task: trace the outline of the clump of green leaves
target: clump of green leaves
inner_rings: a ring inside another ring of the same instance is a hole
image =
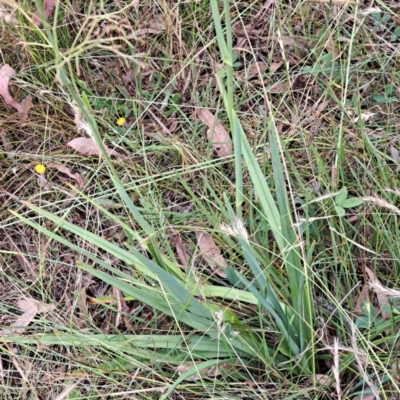
[[[388,13],[371,13],[370,16],[374,21],[374,26],[376,30],[382,30],[383,28],[387,30],[392,32],[390,39],[391,42],[395,42],[399,40],[400,36],[400,28],[399,26],[395,27],[393,31],[390,31],[394,28],[394,23],[392,22],[391,24],[391,15]]]
[[[340,192],[336,195],[335,200],[335,210],[338,216],[343,217],[345,214],[345,209],[353,208],[358,206],[362,204],[363,200],[359,198],[355,197],[348,197],[348,191],[346,187],[343,187]]]
[[[395,86],[393,84],[389,84],[384,87],[384,94],[377,93],[373,95],[373,100],[379,103],[386,104],[390,104],[398,101],[398,99],[396,96],[392,96],[395,90]]]

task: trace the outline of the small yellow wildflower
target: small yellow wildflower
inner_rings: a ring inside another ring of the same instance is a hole
[[[116,123],[118,126],[121,126],[125,124],[126,119],[124,117],[120,117],[120,119],[119,117]]]
[[[46,172],[46,168],[45,166],[41,164],[37,164],[35,167],[35,169],[36,173],[40,174],[44,174],[45,170]]]

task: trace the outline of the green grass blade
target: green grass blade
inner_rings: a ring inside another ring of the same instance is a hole
[[[218,0],[211,0],[210,2],[214,23],[215,28],[219,47],[220,47],[222,60],[229,66],[233,67],[232,54],[228,48],[227,43],[225,39],[222,27],[220,20],[220,14],[218,8]]]
[[[136,265],[141,266],[143,271],[149,271],[161,281],[171,295],[182,305],[187,306],[189,310],[203,317],[210,318],[210,312],[195,299],[192,294],[186,291],[171,275],[156,264],[138,252],[137,250],[129,252],[121,248],[115,244],[64,220],[28,202],[23,203],[34,211],[52,221],[64,229],[74,233],[74,234],[108,252],[129,265]]]

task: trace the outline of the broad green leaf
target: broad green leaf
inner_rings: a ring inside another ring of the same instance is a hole
[[[394,92],[395,88],[393,84],[389,84],[387,85],[386,85],[384,90],[385,90],[386,97],[387,96],[389,96]]]
[[[355,324],[358,328],[362,328],[366,329],[369,328],[370,324],[370,321],[368,317],[364,316],[361,316],[356,319]]]
[[[349,208],[356,207],[362,204],[363,204],[364,201],[362,199],[354,197],[353,197],[345,200],[345,201],[340,204],[341,207],[345,208]]]
[[[390,104],[398,101],[397,97],[387,97],[383,95],[379,94],[374,94],[373,97],[374,100],[379,103],[386,104]]]
[[[343,208],[339,206],[335,206],[335,210],[337,214],[339,217],[343,217],[345,215],[345,211],[344,208]]]
[[[363,302],[362,304],[362,308],[364,315],[369,317],[369,318],[373,320],[374,319],[377,317],[377,312],[375,306],[370,302]]]
[[[343,187],[337,195],[336,194],[335,201],[337,205],[341,205],[343,201],[345,201],[348,195],[348,192],[346,187]]]

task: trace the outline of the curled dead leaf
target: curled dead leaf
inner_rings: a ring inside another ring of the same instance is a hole
[[[71,173],[70,169],[64,166],[58,164],[52,163],[48,163],[46,164],[47,168],[51,168],[55,169],[71,178],[75,180],[77,185],[78,189],[82,189],[84,185],[84,183],[83,179],[81,175],[77,173]]]
[[[10,77],[16,74],[16,72],[9,64],[5,64],[0,70],[0,95],[4,100],[7,104],[13,107],[23,114],[25,113],[24,107],[13,99],[9,92],[8,88],[9,82]]]
[[[221,122],[215,120],[215,118],[209,110],[205,109],[200,109],[197,114],[199,119],[209,128],[207,131],[207,136],[213,147],[219,157],[226,157],[232,155],[232,142],[230,136]]]
[[[227,267],[227,263],[223,256],[222,257],[221,251],[215,243],[211,235],[206,232],[202,232],[196,231],[196,236],[199,248],[201,252],[202,257],[206,260],[210,267],[221,277],[226,278],[225,268]]]
[[[76,138],[69,142],[67,145],[73,148],[79,153],[83,155],[91,156],[95,155],[96,156],[100,156],[101,152],[92,138],[88,138],[80,137],[81,138]],[[124,154],[119,153],[105,145],[103,145],[108,155],[113,156],[120,158],[125,158]]]

